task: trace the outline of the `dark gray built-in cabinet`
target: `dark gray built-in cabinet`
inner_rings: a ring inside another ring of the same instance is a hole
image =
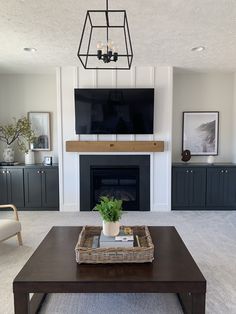
[[[59,210],[59,191],[58,166],[51,166],[33,165],[31,166],[22,166],[0,167],[0,204],[14,203],[19,209],[30,210]]]
[[[17,206],[18,207],[24,207],[24,197],[23,176],[23,169],[21,169],[9,167],[10,168],[1,168],[0,171],[0,204],[4,204],[11,203]]]
[[[219,210],[236,209],[236,165],[232,164],[218,164],[214,165],[204,164],[193,164],[190,163],[186,164],[173,164],[172,171],[172,210]]]

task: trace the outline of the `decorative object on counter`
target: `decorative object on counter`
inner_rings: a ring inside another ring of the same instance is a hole
[[[26,151],[25,154],[25,163],[26,165],[30,165],[35,164],[35,159],[34,150],[33,152],[30,148],[27,153]]]
[[[51,166],[52,164],[52,156],[45,156],[43,161],[43,165],[46,166]]]
[[[3,154],[3,158],[4,162],[14,162],[14,151],[12,147],[10,146],[15,143],[19,150],[26,152],[28,152],[28,144],[29,142],[34,140],[34,133],[31,128],[31,125],[29,121],[26,117],[24,117],[17,120],[14,117],[13,120],[15,122],[2,126],[0,126],[0,140],[7,144],[7,148],[5,148]]]
[[[3,156],[3,160],[6,162],[14,162],[14,153],[15,153],[12,147],[8,146],[5,149],[4,147]]]
[[[193,111],[191,112],[183,112],[183,119],[182,142],[182,150],[190,150],[192,156],[197,155],[201,156],[204,155],[218,155],[218,145],[219,123],[219,112],[215,111]]]
[[[99,212],[102,217],[103,221],[103,234],[106,236],[117,236],[119,233],[120,223],[119,221],[122,215],[122,205],[123,201],[121,200],[115,199],[114,197],[102,196],[100,198],[100,203],[95,206],[94,210],[100,211]]]
[[[147,226],[134,226],[128,227],[133,230],[134,237],[136,241],[133,247],[98,247],[99,240],[100,234],[101,236],[102,227],[96,226],[84,226],[79,236],[78,242],[75,248],[76,258],[77,263],[97,264],[118,263],[141,263],[152,262],[154,258],[154,246],[151,237],[150,233]],[[121,226],[121,230],[124,230],[125,227]]]
[[[191,154],[190,150],[184,150],[181,155],[182,157],[182,159],[181,160],[185,162],[189,161],[191,158]]]
[[[51,150],[50,128],[50,112],[28,112],[28,117],[30,122],[32,126],[32,128],[35,134],[35,140],[31,143],[33,144],[32,149],[32,150],[37,151],[47,151]]]
[[[214,156],[210,155],[209,157],[208,155],[207,162],[209,164],[213,164],[215,159]]]

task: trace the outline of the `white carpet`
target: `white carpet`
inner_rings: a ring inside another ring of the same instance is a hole
[[[174,225],[177,229],[201,270],[207,280],[207,300],[206,313],[213,314],[236,314],[236,308],[236,212],[208,212],[204,211],[190,212],[183,212],[155,213],[126,213],[121,220],[125,224],[167,225]],[[20,212],[20,217],[23,227],[23,236],[24,246],[19,248],[15,237],[0,244],[0,314],[13,314],[12,281],[22,267],[49,230],[54,225],[68,225],[101,224],[98,214],[93,212],[85,213],[34,212]],[[76,314],[129,314],[134,313],[139,314],[143,313],[150,314],[156,313],[163,314],[178,314],[182,312],[175,294],[92,294],[88,295],[82,294],[54,294],[48,296],[41,312],[45,314]],[[0,218],[9,217],[10,212],[0,212]]]

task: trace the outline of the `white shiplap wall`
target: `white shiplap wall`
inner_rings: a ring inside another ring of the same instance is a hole
[[[70,140],[145,140],[165,140],[165,151],[161,153],[148,153],[151,157],[151,189],[150,194],[152,211],[168,211],[171,207],[171,145],[172,123],[172,101],[173,79],[173,69],[170,67],[151,67],[134,67],[129,71],[84,70],[83,68],[71,67],[63,67],[57,69],[58,118],[58,133],[60,184],[60,210],[65,211],[79,211],[79,153],[67,153],[65,150],[65,141]],[[74,88],[78,87],[85,88],[100,87],[155,87],[155,102],[154,135],[75,135],[75,129],[74,100]]]

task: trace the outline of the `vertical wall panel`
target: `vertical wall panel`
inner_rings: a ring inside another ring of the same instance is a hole
[[[61,115],[63,131],[63,144],[67,140],[75,139],[74,124],[74,108],[73,89],[77,80],[78,87],[96,87],[100,88],[113,87],[155,87],[155,100],[154,135],[84,135],[80,135],[80,140],[153,140],[165,140],[165,152],[161,153],[151,153],[151,210],[169,210],[171,205],[170,203],[171,187],[171,140],[172,118],[172,68],[166,67],[133,67],[131,71],[87,71],[81,68],[76,72],[74,68],[66,67],[60,70],[61,76]],[[66,153],[63,145],[62,153],[62,157],[64,176],[64,210],[71,209],[74,202],[74,210],[76,210],[79,201],[77,197],[79,188],[76,182],[75,176],[76,162],[78,166],[78,153]]]
[[[77,198],[77,176],[75,175],[76,171],[77,163],[77,153],[70,153],[66,152],[65,147],[65,142],[68,140],[75,139],[76,137],[74,127],[75,123],[74,102],[74,94],[75,72],[75,67],[66,67],[61,69],[61,115],[62,119],[61,124],[63,139],[62,153],[63,157],[62,159],[63,165],[64,181],[63,188],[64,186],[63,196],[64,204],[62,205],[64,210],[76,210]]]
[[[120,88],[130,88],[134,87],[133,84],[133,79],[132,81],[133,75],[133,70],[129,70],[131,71],[117,71],[117,87]]]
[[[150,88],[148,87],[153,87],[153,67],[149,66],[150,67],[136,67],[136,87],[145,88],[145,87]]]
[[[98,86],[100,88],[108,88],[115,87],[114,81],[113,83],[114,78],[113,74],[113,70],[97,70]]]
[[[155,153],[153,157],[154,159],[153,163],[154,165],[153,171],[154,173],[154,182],[153,187],[154,191],[153,193],[154,197],[153,204],[155,210],[161,209],[166,210],[170,210],[171,206],[171,154],[172,120],[172,104],[173,82],[173,73],[172,68],[164,67],[158,67],[155,71],[155,94],[157,101],[157,109],[155,112],[155,132],[154,136],[155,140],[165,140],[165,151],[162,153]]]

